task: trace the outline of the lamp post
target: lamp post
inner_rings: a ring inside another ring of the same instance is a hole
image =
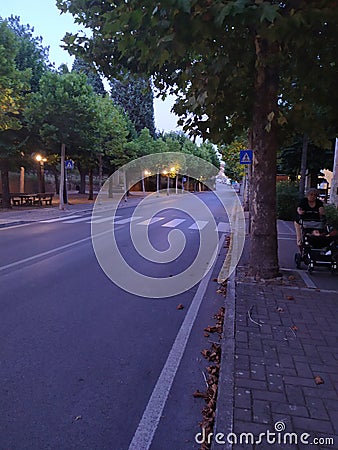
[[[143,192],[145,195],[145,182],[144,178],[145,177],[148,178],[151,174],[151,172],[150,171],[146,169],[147,170],[144,170],[144,177],[143,176],[142,178],[142,182]],[[149,188],[149,182],[148,184],[148,190]]]
[[[178,191],[178,172],[177,172],[175,167],[171,167],[171,173],[174,173],[175,175],[175,192],[177,195]]]
[[[167,176],[167,196],[169,196],[169,172],[165,170],[161,173],[166,176]]]
[[[35,159],[38,163],[38,188],[40,193],[45,193],[45,188],[44,169],[44,163],[48,160],[40,154],[36,154],[35,157]]]

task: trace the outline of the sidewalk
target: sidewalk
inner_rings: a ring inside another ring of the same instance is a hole
[[[247,276],[245,267],[238,267],[228,282],[227,295],[225,303],[226,311],[216,418],[214,433],[223,433],[224,437],[213,443],[212,449],[303,449],[309,448],[318,449],[329,449],[338,448],[338,292],[308,289],[296,273],[285,271],[282,279],[266,282],[256,282]],[[232,438],[233,446],[227,442],[230,432]],[[261,441],[252,444],[252,439]],[[291,437],[284,433],[295,433]]]

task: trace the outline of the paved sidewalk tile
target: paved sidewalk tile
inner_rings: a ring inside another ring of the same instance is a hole
[[[312,449],[338,448],[338,293],[328,293],[300,287],[295,289],[275,282],[270,283],[258,283],[237,278],[236,289],[236,300],[234,374],[234,415],[233,432],[239,437],[241,433],[251,433],[259,440],[259,433],[275,433],[273,445],[268,443],[266,435],[261,435],[262,442],[255,445],[250,442],[234,444],[233,449],[253,448],[296,449],[309,448],[309,444],[300,442],[301,436],[311,444]],[[298,442],[293,441],[284,446],[283,439],[287,437],[286,433],[295,433],[294,437]]]

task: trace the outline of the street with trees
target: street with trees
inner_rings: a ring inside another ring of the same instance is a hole
[[[253,158],[250,195],[251,239],[249,270],[252,276],[268,278],[278,275],[276,212],[276,178],[277,156],[282,128],[289,119],[284,109],[301,110],[304,117],[314,109],[311,98],[320,80],[324,85],[318,93],[320,105],[327,101],[331,112],[326,116],[333,134],[338,131],[332,121],[336,104],[329,94],[337,78],[336,47],[338,28],[338,11],[333,1],[312,1],[292,0],[287,2],[240,0],[235,1],[165,0],[157,3],[135,0],[113,4],[107,1],[95,2],[79,0],[56,0],[61,12],[71,12],[77,22],[91,30],[93,34],[65,34],[65,46],[70,52],[79,54],[85,59],[93,60],[107,77],[118,76],[122,71],[151,75],[155,86],[161,94],[172,93],[178,97],[173,110],[181,116],[181,123],[185,130],[216,143],[230,142],[244,131],[248,133],[248,147],[253,149]],[[307,130],[305,126],[300,128],[301,134]]]
[[[105,92],[101,78],[93,63],[88,63],[79,58],[75,59],[71,73],[66,65],[61,65],[57,71],[48,61],[48,48],[42,46],[42,38],[33,38],[33,28],[28,25],[21,25],[19,16],[1,21],[0,46],[0,57],[4,59],[1,68],[1,103],[0,158],[2,186],[2,206],[10,207],[9,170],[16,171],[22,166],[31,170],[36,170],[35,154],[41,153],[45,159],[44,167],[54,177],[56,189],[61,193],[60,184],[64,184],[64,172],[60,163],[60,154],[74,161],[80,175],[79,191],[85,193],[86,179],[89,175],[89,198],[93,198],[93,174],[97,174],[101,186],[103,174],[110,174],[131,160],[143,155],[155,152],[170,151],[169,144],[165,145],[163,139],[155,135],[153,111],[153,95],[149,93],[150,83],[144,79],[132,77],[124,77],[126,94],[130,93],[129,106],[130,110],[138,110],[139,117],[133,122],[124,105]],[[182,150],[183,143],[191,143],[191,151],[198,152],[187,136],[181,136],[182,144],[177,146],[177,151]],[[141,129],[141,118],[150,128]],[[173,132],[176,141],[179,137]],[[209,159],[213,156],[205,154]]]

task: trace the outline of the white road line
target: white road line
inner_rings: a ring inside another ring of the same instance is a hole
[[[217,231],[223,233],[229,233],[231,230],[230,223],[219,222],[217,226]]]
[[[195,223],[189,227],[189,229],[196,230],[196,229],[201,230],[209,223],[208,221],[204,221],[200,220],[201,221],[195,221]]]
[[[153,217],[150,219],[148,219],[138,223],[137,225],[144,225],[148,226],[152,224],[165,219],[164,217]]]
[[[198,288],[183,322],[160,375],[142,417],[137,429],[129,446],[129,450],[148,450],[150,447],[157,428],[177,371],[181,361],[193,326],[195,321],[213,271],[213,266],[200,282]],[[226,235],[222,235],[219,241],[219,250],[223,244]]]
[[[96,223],[101,223],[109,221],[113,221],[114,218],[119,218],[123,216],[117,215],[112,215],[112,216],[101,218],[96,218],[87,222],[87,223],[98,224]]]
[[[123,219],[116,221],[114,221],[114,224],[122,224],[131,223],[129,222],[137,220],[141,218],[140,216],[133,216],[125,219]]]
[[[186,220],[187,219],[174,219],[162,225],[164,227],[174,228]]]
[[[78,218],[81,216],[77,215],[70,215],[72,216],[61,217],[53,219],[43,220],[39,222],[41,223],[51,223],[65,220]]]
[[[77,219],[70,220],[66,220],[62,223],[67,223],[69,224],[81,222],[88,221],[88,218],[89,220],[90,216],[84,216],[86,217],[81,217]],[[90,224],[90,221],[89,222]]]
[[[69,248],[87,241],[92,239],[92,237],[90,236],[83,239],[55,248],[51,250],[46,251],[30,257],[8,264],[4,266],[0,266],[0,272],[5,270],[8,269],[19,266],[28,262],[36,260],[43,257],[51,255],[65,249]],[[105,231],[96,236],[98,236],[110,233],[110,231]]]

